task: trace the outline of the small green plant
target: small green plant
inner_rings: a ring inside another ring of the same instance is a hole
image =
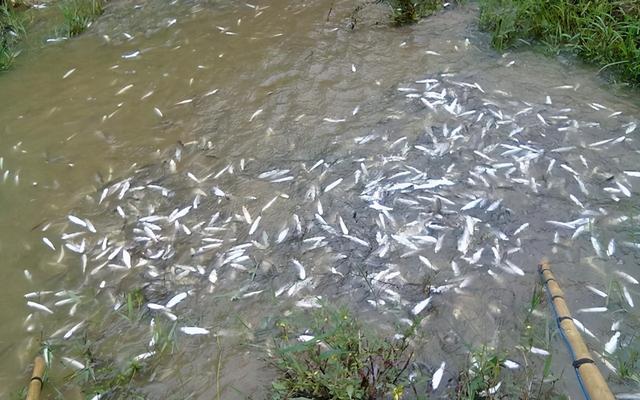
[[[611,354],[606,353],[604,354],[608,361],[615,366],[617,373],[611,377],[619,382],[640,384],[640,341],[637,334],[633,334],[629,337],[625,337],[622,344]],[[629,332],[637,332],[640,326],[640,322],[634,314],[629,313],[627,318],[622,322],[624,326],[623,330]],[[611,298],[611,289],[609,292]],[[624,301],[620,300],[621,304]]]
[[[494,349],[484,346],[471,352],[467,369],[460,372],[458,383],[456,390],[456,399],[466,399],[471,400],[483,398],[493,398],[501,384],[501,376],[502,366],[506,359],[504,355]]]
[[[640,349],[629,346],[618,350],[615,354],[615,360],[614,360],[618,373],[619,378],[624,381],[632,381],[640,385]]]
[[[176,349],[177,331],[177,322],[171,322],[155,321],[152,340],[154,350],[158,357],[166,352],[172,353]]]
[[[63,34],[69,37],[78,35],[83,32],[86,28],[102,14],[104,10],[105,0],[64,0],[60,5],[64,21],[62,29],[63,30]]]
[[[122,310],[127,312],[122,312],[121,315],[128,320],[133,323],[138,321],[142,315],[142,308],[145,302],[144,293],[141,288],[136,288],[126,293],[125,297],[126,301],[126,308],[123,307]]]
[[[23,16],[8,5],[0,2],[0,71],[8,69],[12,64],[16,56],[17,56],[16,45],[21,38],[25,35],[24,20]]]
[[[14,391],[10,394],[10,399],[13,400],[22,400],[26,399],[27,393],[27,388],[25,387],[23,387],[19,389]]]
[[[306,398],[318,400],[344,400],[351,399],[371,400],[392,398],[397,399],[401,396],[406,383],[405,372],[412,357],[409,351],[408,334],[399,340],[381,339],[364,333],[361,325],[344,309],[334,311],[323,308],[310,316],[306,315],[277,323],[281,333],[276,342],[276,355],[275,364],[282,376],[272,384],[273,400],[300,398]]]
[[[392,20],[395,25],[399,26],[413,23],[440,10],[443,6],[443,0],[384,0],[392,7]]]
[[[121,367],[115,361],[108,359],[103,359],[97,356],[93,349],[94,345],[89,342],[85,342],[83,352],[84,363],[85,367],[74,372],[68,379],[74,382],[80,386],[86,395],[91,396],[98,394],[104,395],[108,395],[108,398],[121,399],[142,399],[136,387],[133,383],[135,378],[144,372],[146,363],[135,358],[131,359]]]

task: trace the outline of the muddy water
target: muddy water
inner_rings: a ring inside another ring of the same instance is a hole
[[[4,255],[1,312],[3,331],[0,346],[0,386],[8,392],[18,387],[42,338],[54,337],[54,344],[64,343],[59,355],[82,360],[83,339],[98,343],[97,356],[121,363],[148,350],[150,314],[134,324],[112,311],[130,288],[145,285],[147,301],[165,304],[173,294],[189,290],[189,297],[174,310],[181,326],[205,326],[218,336],[179,337],[174,354],[152,361],[155,372],[139,384],[149,398],[213,398],[220,389],[223,398],[264,397],[272,375],[263,359],[274,319],[316,296],[346,303],[388,333],[423,298],[425,278],[437,285],[460,281],[448,271],[462,226],[451,220],[450,241],[438,255],[423,252],[446,271],[433,277],[406,248],[397,250],[388,261],[373,260],[357,241],[333,242],[313,254],[299,241],[269,248],[251,265],[220,271],[216,285],[207,280],[216,253],[206,252],[194,259],[190,250],[202,245],[189,237],[173,236],[176,255],[172,261],[160,262],[162,284],[147,273],[125,273],[113,266],[87,276],[72,250],[60,257],[61,234],[79,231],[67,218],[68,213],[90,219],[98,231],[94,245],[105,235],[141,260],[143,251],[132,244],[131,215],[167,214],[191,204],[201,191],[203,206],[183,218],[190,228],[221,210],[223,218],[241,219],[244,205],[253,219],[240,228],[234,219],[223,237],[231,246],[251,240],[247,232],[266,203],[280,195],[256,229],[258,243],[268,231],[272,243],[288,225],[294,238],[293,213],[302,217],[307,238],[331,234],[311,227],[319,205],[307,195],[311,185],[323,190],[342,177],[343,181],[321,198],[324,218],[338,230],[337,216],[343,217],[352,234],[374,244],[377,214],[357,197],[363,191],[352,178],[360,163],[367,163],[373,182],[377,173],[389,176],[402,170],[385,160],[378,164],[375,155],[396,155],[390,144],[406,135],[408,145],[419,145],[426,126],[455,128],[455,123],[439,114],[430,115],[419,101],[407,97],[398,87],[420,87],[414,81],[427,78],[472,83],[477,82],[484,90],[459,101],[479,110],[492,102],[511,115],[531,103],[543,116],[568,114],[582,125],[575,135],[561,134],[529,115],[524,121],[533,136],[527,139],[547,151],[564,146],[583,146],[625,133],[624,123],[634,122],[640,108],[637,96],[612,91],[593,78],[594,71],[524,53],[501,55],[488,49],[486,37],[476,31],[474,8],[454,10],[409,28],[395,29],[374,23],[385,15],[379,10],[364,11],[352,30],[350,2],[270,3],[257,9],[246,4],[194,2],[168,4],[155,2],[112,4],[105,15],[86,35],[26,53],[14,71],[0,76],[3,173],[9,171],[0,193],[0,249]],[[469,183],[453,194],[457,211],[475,195],[502,198],[510,210],[487,222],[513,232],[522,222],[531,224],[513,261],[525,270],[525,277],[496,279],[463,265],[462,277],[474,277],[473,285],[454,296],[439,298],[423,326],[420,360],[428,377],[443,359],[483,343],[510,348],[520,343],[521,318],[536,279],[533,267],[542,254],[554,256],[576,309],[602,305],[583,288],[588,283],[605,291],[616,269],[634,275],[635,252],[619,246],[615,257],[595,257],[588,232],[575,245],[565,235],[554,243],[555,228],[543,220],[572,221],[580,216],[579,207],[567,198],[579,194],[575,181],[548,178],[554,188],[568,186],[567,192],[549,190],[548,197],[500,186],[482,190]],[[637,169],[636,146],[631,134],[624,147],[584,153],[589,169],[613,173]],[[638,314],[621,299],[607,316],[588,314],[580,320],[597,334],[592,345],[600,351],[611,335],[609,323],[621,318],[627,342]],[[370,293],[371,275],[397,264],[404,282],[391,284],[402,298],[389,308]],[[39,290],[73,290],[80,298],[77,307],[53,306],[57,298],[42,294],[30,299],[54,308],[53,316],[26,306],[23,294]],[[563,377],[557,387],[573,396],[578,393],[559,338],[546,343],[537,339],[535,345],[558,353],[553,371]],[[297,278],[289,259],[299,259],[317,280],[286,300],[273,294]],[[102,190],[128,178],[131,186],[154,184],[167,188],[172,195],[111,193],[99,207]],[[602,207],[613,215],[634,215],[633,198],[617,202],[601,191],[592,195],[588,208]],[[461,151],[429,165],[431,178],[442,177],[450,162],[471,170],[479,163]],[[627,227],[605,228],[596,235],[605,249],[609,238],[633,241]],[[294,170],[295,181],[265,182],[259,175],[278,168]],[[401,201],[393,215],[406,223],[425,217]],[[186,277],[171,264],[205,267],[203,278]],[[473,250],[485,245],[483,264],[490,265],[492,240],[479,238]],[[81,320],[87,326],[67,341],[59,338]],[[59,379],[74,370],[57,359],[54,373]],[[230,194],[228,204],[211,193],[213,185]],[[576,151],[567,160],[576,170],[581,162]],[[637,285],[624,281],[634,299],[638,294]],[[306,172],[321,158],[325,163],[313,174]],[[601,184],[606,177],[595,174],[589,185]],[[609,108],[598,112],[587,105],[594,102]],[[615,171],[603,171],[608,159],[615,163]],[[445,378],[455,378],[454,360]],[[211,377],[221,364],[219,383]],[[547,162],[531,167],[545,171]],[[41,240],[51,239],[54,252]],[[632,390],[622,383],[616,391]],[[89,260],[89,272],[99,264]],[[425,163],[414,158],[414,168]]]

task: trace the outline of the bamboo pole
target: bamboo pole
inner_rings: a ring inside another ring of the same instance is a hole
[[[573,360],[573,365],[578,375],[584,390],[590,400],[616,400],[604,378],[593,360],[589,351],[572,318],[564,297],[564,294],[558,282],[552,272],[550,262],[544,258],[538,267],[543,282],[550,296],[552,305],[555,311],[558,325],[562,332],[569,346]]]
[[[43,384],[43,377],[45,369],[45,361],[41,356],[37,356],[34,361],[34,366],[31,380],[28,387],[28,391],[27,395],[26,400],[39,400]]]

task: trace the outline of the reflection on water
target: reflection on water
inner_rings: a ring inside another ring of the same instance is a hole
[[[542,255],[551,255],[574,310],[606,306],[606,313],[577,312],[577,317],[594,335],[589,345],[603,355],[614,323],[621,332],[620,346],[629,345],[638,315],[633,302],[638,296],[635,240],[630,233],[636,213],[633,191],[636,165],[637,104],[608,90],[592,79],[593,71],[564,66],[530,53],[496,55],[475,28],[473,9],[457,9],[409,28],[393,29],[364,20],[353,31],[348,24],[352,4],[317,1],[294,5],[279,0],[266,6],[207,2],[116,4],[89,34],[24,57],[17,69],[0,77],[3,136],[0,243],[6,279],[0,310],[7,326],[0,345],[3,389],[15,389],[43,337],[62,344],[60,355],[85,363],[81,350],[89,339],[98,357],[122,363],[156,349],[158,331],[175,322],[178,328],[203,328],[211,334],[190,336],[179,330],[176,353],[151,360],[155,373],[141,390],[151,398],[215,397],[216,383],[211,377],[219,356],[224,361],[220,382],[225,398],[264,397],[271,378],[262,360],[274,320],[288,310],[313,307],[324,302],[346,303],[389,334],[420,315],[419,357],[428,376],[444,359],[452,365],[446,379],[454,378],[455,358],[481,342],[510,349],[521,342],[521,319],[537,278],[533,268]],[[553,372],[564,375],[557,387],[573,395],[578,393],[561,342],[536,339],[533,345],[556,353]],[[139,323],[123,317],[127,293],[143,285],[147,312]],[[519,364],[545,362],[527,348],[512,355]],[[56,360],[53,373],[58,378],[74,371],[73,362]],[[584,290],[586,284],[611,295],[605,299]],[[615,391],[631,391],[622,383]]]

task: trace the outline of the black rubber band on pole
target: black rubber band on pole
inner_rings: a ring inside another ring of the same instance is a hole
[[[595,363],[592,359],[588,358],[580,358],[582,359],[575,360],[572,364],[574,368],[578,369],[581,365],[586,364],[595,364]]]
[[[42,387],[44,383],[41,377],[37,376],[35,376],[31,378],[31,381],[36,380],[40,382],[40,383]]]
[[[540,269],[539,271],[542,275],[545,271],[547,271],[551,272],[551,269],[547,268],[542,268],[544,269]]]
[[[557,322],[559,325],[562,321],[567,320],[572,320],[573,322],[573,318],[569,316],[562,316],[557,318]]]
[[[556,298],[560,298],[564,300],[564,297],[561,295],[554,295],[555,296],[551,296],[553,297],[551,298],[553,302]]]
[[[554,281],[558,282],[553,278],[549,278],[543,282],[545,283],[543,284],[546,284],[550,281]]]

